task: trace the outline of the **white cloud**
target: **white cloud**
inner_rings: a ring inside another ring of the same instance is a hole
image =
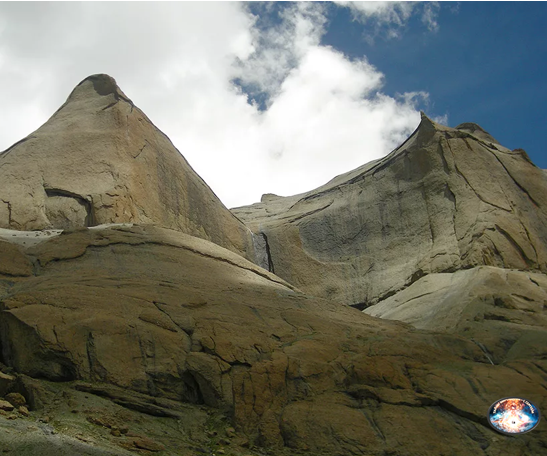
[[[437,19],[438,12],[440,7],[438,2],[424,2],[423,8],[422,21],[428,28],[431,32],[437,32],[439,28],[438,24]]]
[[[240,79],[243,84],[253,86],[260,91],[273,95],[278,91],[281,84],[291,70],[296,67],[312,46],[318,46],[324,31],[324,27],[326,20],[324,13],[325,8],[322,3],[302,2],[288,6],[279,12],[281,22],[277,25],[264,28],[253,27],[251,31],[253,39],[253,53],[245,59],[239,60],[234,69],[234,76]]]
[[[0,151],[40,127],[64,101],[74,86],[89,74],[104,72],[114,76],[123,91],[167,134],[190,163],[228,207],[256,202],[263,193],[294,194],[319,186],[338,174],[347,171],[385,154],[398,145],[419,123],[416,100],[425,100],[427,93],[409,93],[393,98],[380,93],[384,76],[364,59],[351,61],[337,50],[319,45],[327,23],[326,8],[322,3],[303,3],[265,6],[282,9],[278,20],[265,26],[242,5],[235,3],[0,3],[0,97],[3,109],[0,113]],[[236,77],[246,86],[252,86],[268,100],[266,110],[261,111],[233,81]],[[404,7],[398,7],[399,21],[406,20]]]
[[[425,24],[430,32],[437,32],[439,27],[437,20],[438,12],[440,7],[438,2],[392,1],[394,2],[358,1],[335,1],[336,4],[349,8],[352,13],[353,19],[366,24],[369,28],[366,36],[369,42],[373,42],[375,38],[383,32],[389,38],[400,38],[402,34],[400,30],[406,26],[409,19],[413,14],[419,14],[423,23]]]
[[[309,190],[326,182],[336,175],[354,168],[385,154],[417,126],[420,117],[411,104],[405,101],[400,102],[374,92],[381,87],[382,75],[365,61],[350,62],[341,54],[329,48],[314,46],[309,51],[297,69],[293,70],[283,83],[279,94],[263,117],[267,142],[270,146],[270,168],[273,172],[270,178],[277,193],[284,195]]]
[[[354,19],[362,21],[373,18],[380,22],[391,23],[398,25],[404,25],[411,15],[416,2],[397,2],[355,1],[336,1],[337,4],[348,7],[353,12]]]

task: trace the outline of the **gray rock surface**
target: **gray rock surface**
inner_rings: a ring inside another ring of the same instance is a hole
[[[72,92],[65,103],[42,127],[0,154],[0,228],[28,231],[50,229],[72,229],[111,223],[147,223],[178,230],[211,241],[249,258],[255,258],[249,230],[227,210],[213,192],[195,172],[169,140],[119,88],[114,79],[106,75],[94,75],[83,80]]]
[[[491,363],[496,364],[517,359],[524,354],[528,357],[539,360],[547,358],[547,276],[541,273],[518,271],[484,266],[450,273],[433,273],[421,278],[402,291],[363,311],[368,314],[379,317],[407,322],[418,328],[460,335],[473,341],[485,351],[485,355]]]
[[[547,183],[544,172],[532,164],[523,150],[512,151],[500,145],[476,124],[463,124],[455,129],[438,125],[423,115],[421,124],[406,142],[387,156],[335,178],[320,188],[292,197],[263,198],[263,202],[231,210],[258,234],[265,235],[274,273],[310,294],[361,308],[375,304],[399,292],[426,274],[451,272],[481,265],[546,273],[547,269]]]

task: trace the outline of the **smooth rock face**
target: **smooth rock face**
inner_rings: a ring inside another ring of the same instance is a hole
[[[260,203],[232,211],[266,239],[273,272],[307,293],[354,306],[373,316],[409,323],[418,328],[458,335],[467,338],[483,351],[487,362],[498,365],[524,356],[538,361],[547,357],[547,321],[544,315],[547,296],[547,181],[543,172],[532,164],[523,150],[507,150],[477,124],[465,123],[453,129],[441,126],[423,116],[420,126],[406,142],[388,156],[336,178],[321,188],[293,197],[263,198]]]
[[[0,325],[2,362],[21,374],[63,382],[82,380],[92,383],[75,387],[155,415],[178,416],[173,400],[227,410],[238,430],[252,442],[272,448],[273,454],[295,454],[301,450],[317,455],[452,454],[456,455],[501,454],[505,451],[540,453],[547,438],[545,426],[518,439],[502,440],[484,421],[490,403],[514,390],[543,408],[547,407],[547,396],[542,385],[547,367],[545,359],[524,352],[493,366],[479,346],[462,337],[413,329],[410,325],[373,318],[354,309],[305,295],[272,274],[215,244],[175,231],[152,227],[137,226],[82,230],[57,236],[20,252],[35,266],[32,276],[1,279],[12,283],[1,295]],[[99,385],[121,386],[119,392]],[[157,443],[169,448],[169,439]]]
[[[367,314],[379,317],[407,322],[418,328],[460,335],[473,341],[481,347],[492,364],[498,364],[525,356],[532,359],[547,359],[547,317],[545,313],[547,302],[547,278],[545,274],[502,269],[493,267],[478,267],[451,273],[430,274],[418,280],[404,290],[364,310]]]
[[[547,180],[543,172],[532,164],[523,150],[507,150],[476,124],[462,124],[456,129],[441,126],[423,116],[420,126],[405,143],[386,157],[335,178],[319,189],[291,197],[263,198],[262,202],[231,210],[258,234],[262,233],[267,240],[273,272],[307,293],[362,308],[375,304],[403,289],[427,274],[451,272],[482,265],[547,273]]]
[[[20,230],[71,229],[111,223],[147,223],[174,229],[211,241],[249,258],[254,258],[249,230],[229,212],[206,184],[194,171],[169,140],[131,101],[117,86],[114,79],[106,75],[95,75],[85,79],[72,92],[63,106],[38,130],[0,154],[0,228]]]

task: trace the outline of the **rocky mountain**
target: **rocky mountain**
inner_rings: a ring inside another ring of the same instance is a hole
[[[544,173],[531,162],[524,150],[512,151],[502,146],[477,124],[464,123],[454,129],[439,125],[422,115],[421,124],[405,143],[384,158],[337,177],[318,189],[288,198],[265,195],[260,203],[232,210],[236,215],[268,242],[270,270],[307,293],[362,309],[370,315],[407,322],[418,328],[460,334],[479,344],[494,362],[534,353],[537,359],[547,356],[547,320],[544,310],[547,303],[547,181]]]
[[[486,413],[493,401],[509,395],[525,396],[543,410],[547,408],[546,293],[545,175],[530,163],[524,152],[505,149],[476,124],[464,124],[455,129],[439,126],[424,116],[418,130],[400,147],[385,158],[338,177],[319,189],[292,197],[263,196],[261,203],[229,212],[168,141],[105,74],[84,79],[60,110],[39,130],[0,155],[0,198],[5,204],[0,233],[0,423],[0,450],[19,455],[252,455],[538,455],[547,451],[547,427],[543,421],[534,431],[515,438],[498,434],[487,424]]]
[[[482,265],[546,273],[547,269],[547,182],[542,171],[533,165],[523,150],[508,151],[476,124],[463,124],[454,129],[435,124],[423,114],[421,124],[405,143],[385,157],[335,178],[325,185],[307,193],[286,198],[266,195],[255,205],[233,209],[234,214],[267,240],[272,272],[309,293],[363,309],[393,295],[428,274],[452,272]]]
[[[109,75],[93,75],[81,82],[72,92],[67,100],[43,126],[2,153],[0,159],[0,228],[27,231],[50,229],[73,229],[112,223],[129,223],[152,224],[178,230],[208,240],[250,258],[254,258],[249,230],[228,211],[208,186],[195,172],[171,142],[119,88]]]

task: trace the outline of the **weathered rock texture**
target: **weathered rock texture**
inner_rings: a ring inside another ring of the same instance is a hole
[[[337,177],[322,187],[304,194],[284,198],[269,194],[260,204],[233,209],[234,213],[257,233],[266,238],[273,272],[309,294],[364,308],[383,300],[428,274],[450,272],[482,265],[524,270],[547,272],[547,179],[542,171],[533,165],[523,150],[511,151],[500,145],[477,124],[463,124],[455,129],[442,126],[423,116],[419,127],[404,144],[384,158]]]
[[[260,204],[234,209],[234,213],[267,241],[270,270],[307,293],[356,307],[373,316],[406,322],[418,328],[462,336],[480,348],[491,365],[512,365],[523,358],[537,362],[547,359],[547,276],[547,183],[544,172],[533,165],[523,150],[507,150],[477,124],[465,123],[454,129],[438,125],[423,115],[420,126],[406,142],[386,157],[338,177],[318,189],[292,197],[264,196]]]
[[[532,164],[523,150],[509,151],[503,148],[487,133],[475,124],[462,124],[457,129],[471,134],[477,139],[450,140],[444,135],[437,135],[440,150],[446,145],[453,151],[455,178],[459,175],[465,182],[463,189],[474,192],[465,204],[456,204],[453,214],[439,214],[434,217],[452,217],[459,253],[449,268],[435,268],[436,257],[432,257],[431,268],[419,268],[403,290],[380,301],[365,310],[368,314],[412,323],[415,327],[462,335],[472,340],[483,349],[493,364],[525,355],[541,359],[547,357],[547,320],[545,316],[547,301],[547,285],[545,255],[547,234],[546,213],[547,183],[542,172]]]
[[[318,190],[288,198],[265,194],[262,203],[235,211],[255,230],[254,235],[222,206],[167,140],[105,75],[85,79],[48,123],[24,141],[0,155],[0,280],[0,394],[27,404],[0,411],[0,450],[28,456],[51,456],[59,454],[122,455],[137,451],[168,456],[193,456],[197,454],[353,456],[420,455],[539,455],[547,450],[547,426],[544,420],[534,431],[514,439],[494,433],[485,420],[493,401],[511,395],[526,397],[543,410],[547,409],[546,294],[545,176],[519,151],[510,152],[473,123],[452,130],[424,118],[417,132],[390,156],[332,180]],[[344,304],[359,304],[373,314],[410,323],[379,319]],[[38,416],[43,422],[29,425]]]
[[[117,86],[114,79],[106,75],[95,75],[85,79],[72,92],[63,106],[39,129],[0,154],[0,227],[18,230],[71,229],[110,223],[149,223],[181,231],[211,241],[249,258],[253,258],[252,243],[248,229],[229,212],[206,184],[194,171],[169,140]]]
[[[232,415],[237,431],[257,444],[273,448],[274,454],[308,449],[314,455],[406,454],[497,455],[507,450],[522,454],[540,454],[547,440],[545,426],[518,439],[502,439],[485,423],[485,414],[491,402],[512,392],[529,398],[541,408],[547,407],[547,361],[534,353],[520,352],[495,366],[478,345],[462,337],[418,330],[402,323],[380,320],[348,307],[302,294],[280,279],[227,250],[206,241],[174,231],[151,227],[134,226],[84,230],[62,235],[24,250],[5,251],[10,261],[33,265],[32,271],[23,270],[18,277],[7,276],[1,281],[8,284],[1,297],[0,330],[3,363],[26,375],[65,383],[81,379],[92,383],[83,389],[109,397],[124,405],[153,415],[178,416],[172,401],[211,406]],[[119,394],[99,386],[106,383],[123,388]]]

